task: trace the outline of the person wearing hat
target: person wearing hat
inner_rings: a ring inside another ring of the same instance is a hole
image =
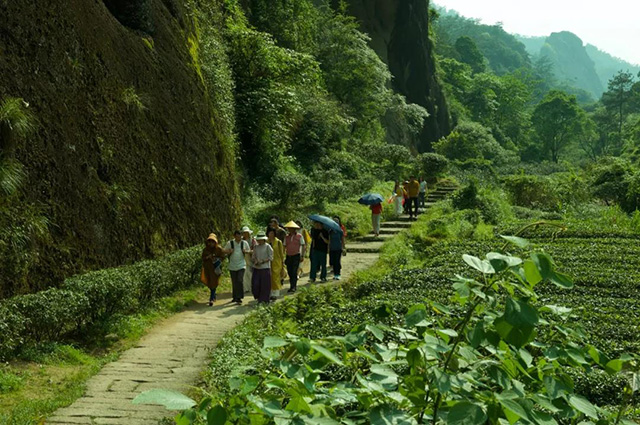
[[[267,232],[268,242],[271,246],[273,250],[273,258],[271,264],[271,301],[277,300],[280,296],[280,291],[284,282],[285,268],[285,249],[282,241],[276,237],[276,229],[270,228]]]
[[[245,226],[241,229],[242,235],[242,239],[248,244],[250,248],[249,252],[245,252],[245,257],[246,267],[243,279],[243,289],[245,293],[251,292],[252,288],[252,280],[253,268],[252,253],[257,243],[255,239],[252,235],[253,231],[247,226]]]
[[[261,304],[270,302],[271,288],[271,263],[273,259],[273,250],[271,246],[266,243],[268,239],[264,231],[259,231],[256,237],[257,244],[254,249],[252,254],[252,258],[254,266],[252,280],[252,290],[254,298]]]
[[[300,226],[293,221],[291,221],[284,226],[288,232],[284,242],[286,253],[286,257],[285,262],[290,281],[289,293],[293,293],[297,291],[298,271],[300,264],[304,261],[304,257],[306,250],[305,240],[302,234],[298,233]]]
[[[221,263],[225,256],[224,252],[219,245],[217,236],[215,233],[211,233],[207,238],[205,242],[206,245],[201,256],[203,264],[201,274],[201,280],[210,290],[209,306],[212,306],[216,299],[216,291],[219,284],[220,276],[222,274]]]
[[[224,248],[224,252],[228,255],[229,261],[229,268],[232,285],[232,302],[241,304],[244,297],[243,283],[246,266],[245,255],[251,251],[249,244],[242,239],[242,233],[239,229],[234,232],[234,239],[227,242]]]
[[[274,215],[270,217],[266,231],[267,235],[268,235],[269,228],[270,229],[274,229],[276,232],[276,237],[282,242],[284,242],[284,239],[286,235],[286,231],[280,225],[279,217]]]

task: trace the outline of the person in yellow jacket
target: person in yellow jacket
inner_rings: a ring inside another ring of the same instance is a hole
[[[270,228],[267,233],[268,241],[273,250],[273,259],[271,262],[271,301],[275,301],[280,296],[280,292],[285,274],[285,259],[286,255],[284,246],[281,240],[276,237],[276,229]]]
[[[415,176],[411,176],[407,188],[408,195],[409,201],[408,211],[411,219],[417,218],[419,205],[420,184]]]

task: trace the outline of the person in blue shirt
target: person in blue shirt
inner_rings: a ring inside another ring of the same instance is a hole
[[[345,252],[345,230],[336,231],[338,230],[331,230],[329,234],[329,254],[330,264],[333,268],[334,280],[341,280],[341,258]],[[334,222],[335,221],[344,229],[340,221],[339,217],[333,217]]]

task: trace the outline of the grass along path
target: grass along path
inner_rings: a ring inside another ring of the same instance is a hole
[[[210,352],[227,331],[231,330],[254,309],[255,301],[240,306],[230,303],[230,293],[220,294],[218,303],[213,307],[208,307],[204,300],[158,324],[135,346],[123,353],[119,359],[104,366],[101,371],[89,379],[83,396],[67,407],[59,409],[45,422],[52,424],[119,424],[126,425],[155,424],[161,419],[169,415],[163,406],[133,405],[130,401],[143,391],[156,388],[170,389],[186,392],[200,381],[201,373],[207,365]],[[355,272],[369,268],[376,262],[383,242],[411,225],[405,216],[395,221],[382,223],[386,232],[378,238],[366,236],[347,244],[348,255],[343,258],[342,276],[345,281]],[[442,189],[430,194],[430,200],[434,201],[444,198],[451,190]]]

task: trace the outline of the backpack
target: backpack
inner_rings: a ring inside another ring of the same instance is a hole
[[[235,240],[231,240],[230,243],[232,251],[233,250],[235,250],[234,241]],[[247,241],[241,240],[240,246],[242,250],[243,244],[245,242]]]

